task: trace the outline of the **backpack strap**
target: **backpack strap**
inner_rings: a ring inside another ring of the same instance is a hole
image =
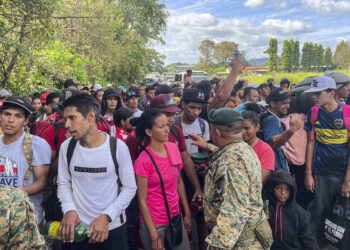
[[[59,126],[55,124],[54,125],[54,144],[56,148],[57,148],[59,137]]]
[[[347,136],[348,134],[348,140],[350,137],[350,105],[344,104],[343,107],[343,116],[344,124],[348,131]]]
[[[310,120],[312,127],[312,129],[310,139],[313,140],[314,140],[315,136],[315,130],[314,125],[317,119],[318,114],[320,107],[321,106],[316,106],[312,107],[311,111]]]
[[[76,140],[72,137],[70,141],[67,149],[67,153],[66,155],[67,159],[68,171],[71,176],[70,168],[70,165],[71,161],[74,151],[75,148],[77,143],[77,140]]]
[[[98,119],[99,121],[99,122],[103,128],[104,130],[105,128],[105,132],[109,135],[111,134],[111,132],[108,122],[101,116],[100,115]]]
[[[181,128],[182,127],[181,122],[180,116],[175,116],[174,119],[173,125],[176,125],[180,127]]]
[[[178,142],[179,140],[179,134],[177,129],[176,126],[172,125],[170,129],[170,132],[174,135],[177,140]]]
[[[117,138],[115,137],[110,136],[110,140],[109,141],[111,153],[113,161],[115,167],[115,171],[117,176],[118,192],[118,196],[119,195],[123,186],[120,179],[119,172],[119,166],[117,160],[116,154],[117,150]],[[121,212],[120,217],[120,222],[123,223],[124,223],[123,215]]]
[[[33,171],[32,160],[33,158],[32,143],[34,136],[29,133],[26,133],[23,139],[22,144],[22,149],[25,157],[28,164],[28,168],[24,176],[23,185],[23,187],[27,186],[29,177],[31,172]]]

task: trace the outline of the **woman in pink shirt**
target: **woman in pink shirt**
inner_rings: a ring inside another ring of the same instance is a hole
[[[182,241],[179,245],[175,246],[171,244],[170,227],[160,181],[159,177],[149,155],[144,150],[135,162],[134,167],[138,189],[137,193],[139,205],[141,213],[140,236],[143,245],[146,250],[161,249],[166,245],[171,249],[182,250],[190,249],[188,237],[186,231],[191,231],[191,217],[184,186],[181,176],[180,171],[183,167],[181,159],[181,155],[176,144],[168,142],[168,136],[170,131],[167,125],[167,117],[162,111],[155,109],[150,109],[142,114],[138,122],[136,129],[136,135],[141,142],[148,136],[150,140],[150,144],[146,148],[154,160],[158,168],[164,183],[165,192],[169,208],[171,218],[181,213],[179,203],[180,199],[185,211],[185,215],[182,225]]]
[[[256,133],[260,130],[259,119],[259,115],[253,111],[243,111],[242,115],[244,119],[242,125],[243,140],[254,150],[258,157],[260,161],[262,170],[262,181],[263,185],[266,183],[271,173],[274,169],[275,163],[275,156],[274,152],[270,146],[265,142],[256,137]]]

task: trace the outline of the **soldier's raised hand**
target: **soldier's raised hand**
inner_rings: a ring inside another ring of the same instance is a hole
[[[206,149],[208,145],[208,142],[206,141],[201,137],[197,135],[192,134],[188,134],[188,136],[190,136],[192,140],[190,143],[192,145],[194,145],[202,149]]]

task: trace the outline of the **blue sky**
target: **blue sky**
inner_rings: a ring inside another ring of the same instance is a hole
[[[169,15],[167,22],[167,30],[163,35],[166,45],[157,45],[157,50],[166,56],[165,65],[176,62],[197,63],[199,56],[198,46],[202,40],[209,39],[219,42],[224,40],[238,42],[240,49],[246,51],[247,59],[267,57],[263,52],[267,47],[271,37],[278,38],[279,51],[281,51],[283,40],[288,39],[300,40],[301,44],[305,42],[315,42],[323,45],[323,47],[331,46],[333,53],[337,44],[342,40],[350,41],[350,1],[320,0],[244,0],[240,1],[234,0],[166,0],[165,2]]]

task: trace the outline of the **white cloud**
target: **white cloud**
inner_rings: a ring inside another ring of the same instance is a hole
[[[272,19],[268,19],[260,23],[255,23],[248,19],[228,18],[217,18],[208,13],[198,14],[200,13],[179,13],[171,10],[168,20],[167,31],[164,37],[167,45],[158,47],[158,51],[166,55],[165,63],[167,64],[180,61],[190,63],[197,63],[199,56],[198,48],[202,40],[209,39],[219,42],[224,40],[238,42],[240,50],[247,51],[247,58],[267,57],[262,52],[268,47],[270,37],[276,37],[281,42],[285,39],[297,39],[313,31],[311,25],[303,23],[300,21]]]
[[[272,0],[272,2],[275,7],[276,8],[281,9],[286,8],[288,7],[288,3],[287,0]]]
[[[266,19],[262,24],[265,28],[267,30],[273,33],[291,34],[306,33],[307,33],[313,30],[311,25],[307,24],[304,24],[303,22],[296,20],[288,20],[270,19]]]
[[[265,3],[265,1],[263,0],[247,0],[244,4],[245,7],[253,8],[257,8],[264,5]]]
[[[340,15],[338,14],[345,15],[350,15],[350,1],[343,1],[323,0],[302,0],[302,2],[307,9],[311,9],[317,12],[325,14],[331,14]]]
[[[337,43],[340,43],[342,41],[346,41],[344,42],[350,43],[350,36],[346,37],[338,37],[335,39]]]

